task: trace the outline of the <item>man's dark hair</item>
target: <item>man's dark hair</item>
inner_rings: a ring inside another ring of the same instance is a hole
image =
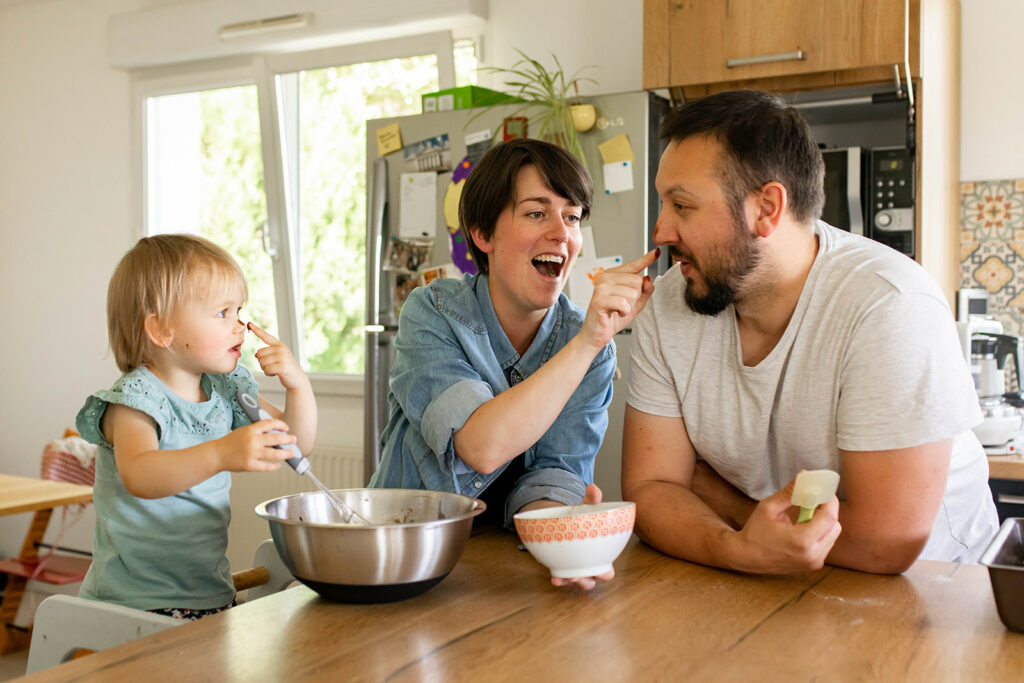
[[[561,148],[549,143],[533,139],[517,139],[493,146],[480,160],[470,173],[462,191],[459,208],[460,228],[479,271],[486,274],[489,270],[487,255],[475,246],[470,228],[477,228],[483,237],[490,240],[501,212],[515,200],[516,180],[519,172],[524,166],[533,165],[548,188],[582,209],[581,220],[589,215],[592,201],[593,185],[590,176],[576,157]]]
[[[789,208],[796,221],[806,223],[820,217],[824,201],[823,179],[824,167],[821,153],[806,121],[800,113],[773,94],[752,89],[721,92],[686,103],[669,113],[663,121],[660,132],[663,139],[677,141],[696,136],[710,136],[721,144],[725,154],[724,189],[735,212],[747,196],[769,182],[776,181],[786,187],[789,197]]]

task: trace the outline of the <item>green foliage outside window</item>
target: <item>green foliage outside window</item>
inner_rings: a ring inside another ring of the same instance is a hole
[[[436,57],[425,56],[366,63],[301,72],[299,91],[299,246],[305,361],[307,372],[362,374],[364,361],[365,271],[366,120],[420,113],[420,94],[438,89]],[[242,316],[276,335],[278,331],[272,261],[263,251],[262,230],[267,217],[256,87],[244,86],[199,92],[201,116],[200,232],[233,253],[247,275],[250,295]],[[472,44],[456,47],[456,68],[462,82],[474,82],[476,62]],[[250,336],[243,348],[243,364],[254,370],[259,368],[252,355],[261,344]]]
[[[365,342],[361,330],[365,320],[366,143],[365,120],[418,113],[420,94],[437,88],[436,57],[418,57],[309,71],[301,73],[300,102],[301,159],[300,164],[301,209],[301,240],[305,342],[309,371],[362,374]]]
[[[272,265],[262,248],[260,230],[267,216],[256,89],[253,85],[241,87],[202,91],[200,98],[201,132],[200,137],[200,233],[229,251],[239,263],[247,279],[250,295],[241,316],[276,335],[278,327],[276,317]],[[262,344],[250,334],[243,347],[242,363],[252,370],[260,368],[252,355]]]

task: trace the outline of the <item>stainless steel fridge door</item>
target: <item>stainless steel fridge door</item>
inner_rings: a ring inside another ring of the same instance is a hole
[[[387,414],[386,396],[388,374],[390,370],[389,356],[391,331],[382,323],[380,305],[381,270],[383,258],[382,248],[387,200],[387,163],[382,159],[375,159],[371,165],[367,180],[368,191],[366,244],[367,250],[365,353],[364,396],[364,479],[367,483],[369,478],[376,470],[380,461],[380,448],[379,437],[384,427]]]

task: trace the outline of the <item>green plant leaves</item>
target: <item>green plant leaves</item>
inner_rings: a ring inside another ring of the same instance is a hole
[[[580,80],[596,84],[594,79],[579,76],[581,72],[594,66],[584,66],[566,78],[563,68],[555,53],[550,53],[555,65],[551,70],[537,60],[530,57],[518,49],[514,50],[522,57],[509,68],[485,66],[480,68],[481,71],[505,77],[503,92],[522,100],[522,104],[509,116],[527,115],[529,128],[538,137],[557,144],[576,156],[586,168],[587,164],[573,124],[570,108],[570,92]],[[471,117],[467,125],[488,109],[487,107]]]

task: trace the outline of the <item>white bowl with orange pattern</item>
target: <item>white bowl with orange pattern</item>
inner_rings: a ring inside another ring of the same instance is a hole
[[[553,577],[570,578],[597,576],[608,572],[630,538],[635,520],[635,503],[619,501],[596,504],[585,504],[537,509],[515,514],[513,520],[520,539],[534,558],[549,569]]]

